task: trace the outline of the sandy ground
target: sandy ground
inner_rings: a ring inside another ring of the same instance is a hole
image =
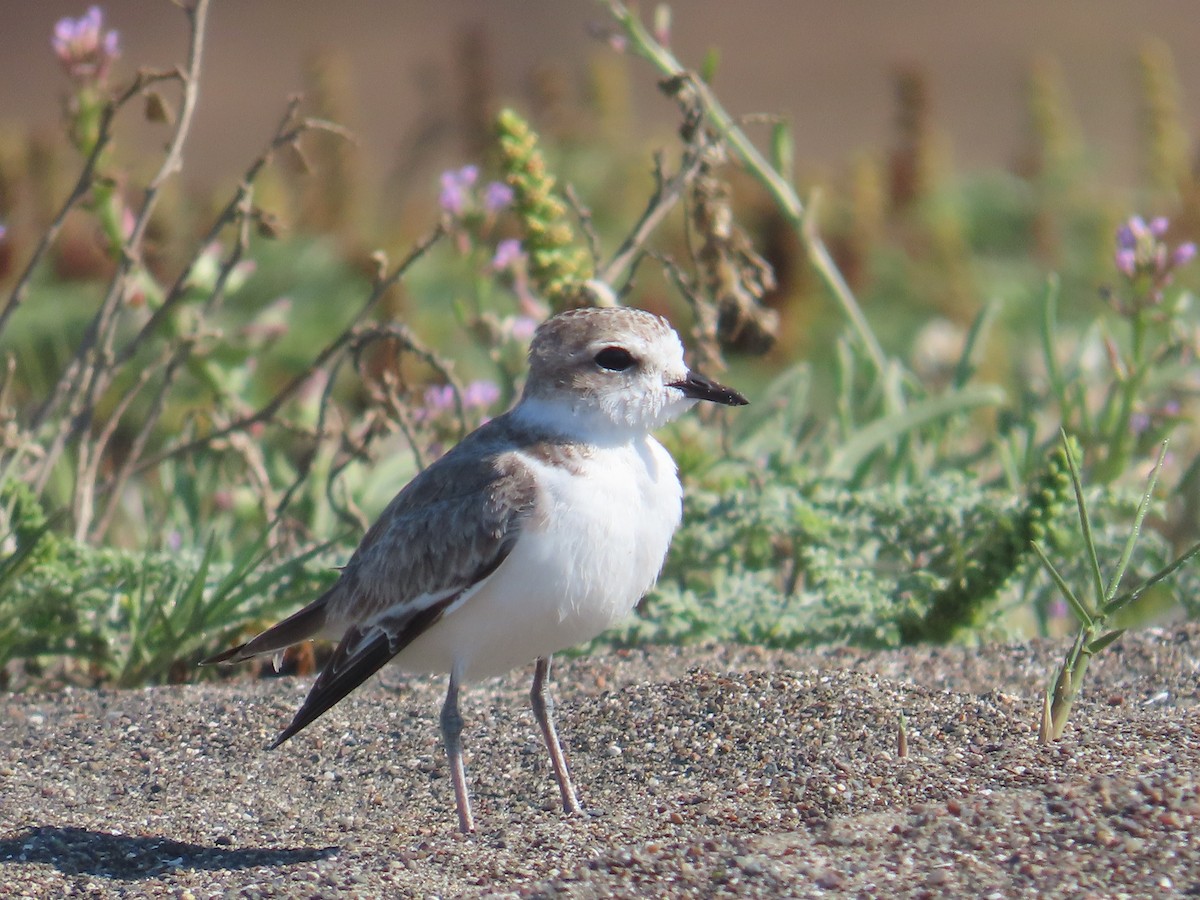
[[[560,728],[588,816],[564,819],[526,700],[527,672],[475,686],[464,698],[468,767],[480,832],[468,838],[455,833],[452,797],[436,729],[443,685],[385,673],[277,752],[261,749],[297,707],[309,682],[297,679],[1,698],[0,703],[0,883],[4,897],[635,896],[1200,896],[1200,626],[1130,635],[1096,661],[1064,740],[1049,747],[1036,742],[1040,689],[1064,646],[1051,644],[867,654],[843,650],[781,654],[745,648],[657,649],[576,660],[557,669]],[[896,753],[899,716],[907,721],[908,755]]]

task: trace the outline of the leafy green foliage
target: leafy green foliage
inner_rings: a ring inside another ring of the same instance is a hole
[[[813,480],[797,468],[771,468],[762,477],[731,478],[687,495],[684,523],[657,589],[642,605],[638,621],[617,636],[618,641],[673,641],[729,638],[774,646],[831,643],[884,647],[919,641],[945,641],[980,628],[996,610],[1001,590],[1029,565],[1029,537],[1055,528],[1061,518],[1064,480],[1053,466],[1021,503],[1007,491],[986,487],[962,472],[945,473],[915,484],[884,485],[868,490],[852,490],[826,479]]]
[[[2,492],[8,529],[5,555],[0,560],[0,669],[6,680],[43,676],[72,680],[80,677],[125,686],[191,678],[190,665],[211,642],[212,631],[231,633],[252,628],[314,596],[333,579],[333,569],[322,565],[323,546],[280,560],[272,560],[265,534],[224,566],[215,562],[218,541],[210,537],[202,553],[164,551],[139,552],[95,547],[53,535],[52,524],[24,486],[10,483]],[[63,667],[64,660],[76,660],[75,667]]]
[[[250,548],[231,564],[215,566],[213,540],[201,554],[165,552],[138,553],[61,541],[54,558],[8,580],[0,600],[0,664],[16,679],[45,675],[70,681],[80,678],[126,686],[193,678],[192,664],[212,645],[214,634],[237,634],[260,626],[318,594],[335,575],[329,565],[321,566],[316,551],[275,564],[264,558],[262,544]],[[76,659],[76,666],[62,669],[63,659]],[[20,671],[8,664],[21,662]]]

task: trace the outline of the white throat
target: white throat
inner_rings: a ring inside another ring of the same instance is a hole
[[[664,388],[660,402],[646,402],[660,398],[612,396],[602,402],[565,393],[551,394],[540,393],[523,397],[511,413],[515,419],[532,427],[542,429],[580,441],[601,446],[625,444],[644,436],[671,421],[696,403],[679,392]],[[668,393],[679,395],[672,398]]]

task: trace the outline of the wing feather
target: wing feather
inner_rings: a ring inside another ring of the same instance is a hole
[[[339,644],[329,662],[315,682],[304,702],[289,725],[267,749],[275,749],[326,712],[393,658],[413,640],[439,619],[446,608],[457,599],[457,595],[451,595],[423,609],[413,611],[401,619],[383,617],[376,623],[352,626]]]
[[[531,471],[514,452],[499,453],[483,465],[478,457],[465,452],[471,443],[469,438],[420,475],[395,497],[364,537],[342,574],[346,589],[331,598],[330,620],[363,621],[385,610],[471,587],[495,570],[511,550],[537,499],[537,484]]]
[[[336,583],[322,599],[322,624],[344,623],[347,630],[296,716],[271,746],[279,746],[331,708],[438,621],[447,610],[495,572],[510,553],[536,504],[538,489],[533,474],[514,452],[501,452],[484,459],[463,450],[471,444],[469,438],[402,489],[365,536]],[[271,630],[250,642],[245,648],[276,646]]]

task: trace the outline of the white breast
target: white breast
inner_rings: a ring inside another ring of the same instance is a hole
[[[479,678],[503,672],[591,639],[628,614],[656,580],[681,514],[681,488],[674,462],[659,442],[648,436],[618,446],[598,448],[572,470],[529,457],[522,458],[536,474],[541,490],[538,508],[507,560],[475,594],[424,634],[397,658],[397,664],[408,671],[448,671],[454,665],[464,678]]]

